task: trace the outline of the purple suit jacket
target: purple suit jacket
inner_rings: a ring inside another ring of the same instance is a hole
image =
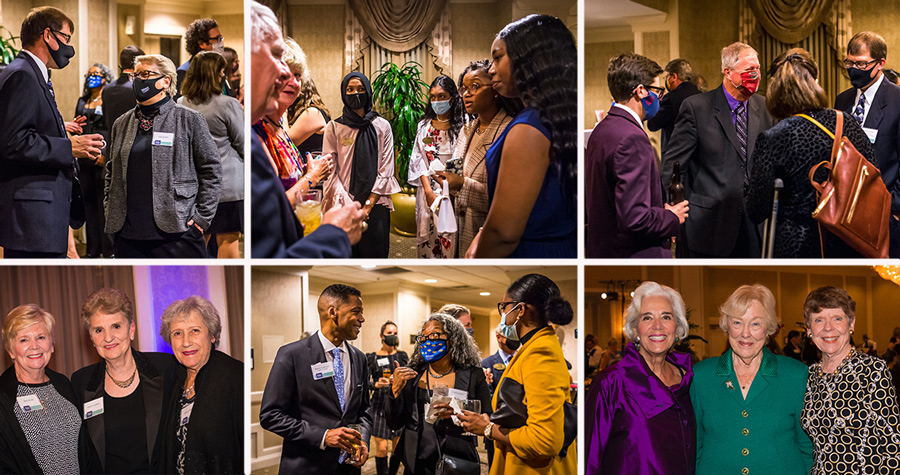
[[[657,161],[646,133],[630,114],[614,106],[605,119],[598,124],[589,138],[585,158],[587,230],[586,258],[671,258],[671,253],[664,240],[677,235],[680,225],[677,216],[664,208],[664,196]]]
[[[679,367],[683,371],[682,382],[674,387],[666,387],[653,373],[633,345],[629,343],[621,361],[599,373],[592,382],[587,398],[585,435],[587,439],[586,475],[616,475],[635,474],[682,475],[695,473],[696,425],[689,389],[693,376],[690,353],[668,353],[667,361]]]

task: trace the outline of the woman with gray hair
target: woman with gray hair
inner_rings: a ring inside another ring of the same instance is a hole
[[[779,329],[779,320],[775,310],[775,298],[768,288],[759,284],[739,286],[720,308],[720,328],[727,334],[730,347],[721,357],[708,358],[695,366],[695,379],[690,391],[697,427],[697,474],[752,473],[808,474],[812,463],[812,443],[801,427],[801,414],[806,386],[806,366],[790,357],[775,355],[765,347],[767,340]]]
[[[197,473],[243,473],[243,363],[215,349],[221,337],[221,321],[217,310],[207,299],[197,296],[174,302],[166,309],[161,319],[160,334],[171,347],[180,365],[176,370],[175,389],[170,400],[166,418],[161,469],[166,473],[190,474]]]
[[[467,399],[481,401],[482,411],[488,411],[491,403],[491,394],[482,369],[479,351],[473,339],[469,337],[460,322],[447,314],[434,313],[427,319],[418,335],[415,349],[407,367],[397,367],[392,378],[391,394],[385,405],[385,415],[389,426],[395,430],[403,429],[400,442],[394,451],[400,455],[407,474],[433,474],[442,455],[469,461],[477,465],[479,460],[476,448],[476,436],[464,434],[464,430],[450,420],[454,412],[448,404],[436,404],[431,408],[438,410],[438,420],[432,424],[426,422],[426,408],[436,387],[444,386],[465,394]]]
[[[621,361],[603,370],[595,377],[589,391],[586,416],[587,454],[586,473],[590,475],[637,473],[678,474],[694,474],[695,423],[689,390],[692,378],[691,358],[689,354],[672,352],[674,345],[689,334],[684,301],[675,289],[648,280],[637,288],[625,318],[624,332],[629,341]]]
[[[143,55],[136,58],[132,79],[137,106],[116,120],[112,130],[108,162],[106,166],[104,207],[106,218],[106,232],[114,235],[115,256],[122,258],[202,258],[207,256],[203,232],[209,227],[217,209],[222,170],[217,149],[203,115],[173,101],[176,79],[175,67],[171,60],[161,55]]]

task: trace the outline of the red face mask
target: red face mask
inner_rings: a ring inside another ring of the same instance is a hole
[[[760,80],[760,75],[759,71],[755,70],[741,72],[741,83],[734,87],[739,87],[745,89],[750,95],[754,94],[757,90],[759,86]]]

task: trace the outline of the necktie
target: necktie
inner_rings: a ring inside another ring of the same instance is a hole
[[[341,348],[334,348],[332,352],[334,356],[333,366],[334,370],[334,382],[338,397],[341,410],[343,412],[345,406],[344,383],[344,369],[341,354]]]
[[[49,78],[49,76],[48,75],[48,80],[47,82],[49,90],[51,95],[54,99],[55,101],[55,93],[53,87],[52,82]]]
[[[736,119],[735,124],[737,136],[740,146],[742,160],[746,161],[747,155],[747,120],[745,116],[746,108],[744,103],[740,103],[735,110]]]
[[[866,102],[864,94],[860,94],[860,96],[856,107],[852,115],[861,126],[864,120],[865,106]]]

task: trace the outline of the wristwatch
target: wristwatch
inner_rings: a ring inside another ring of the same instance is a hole
[[[494,425],[494,423],[492,422],[488,422],[488,424],[485,429],[484,434],[484,436],[488,439],[493,440],[492,436],[491,438],[492,429]]]

